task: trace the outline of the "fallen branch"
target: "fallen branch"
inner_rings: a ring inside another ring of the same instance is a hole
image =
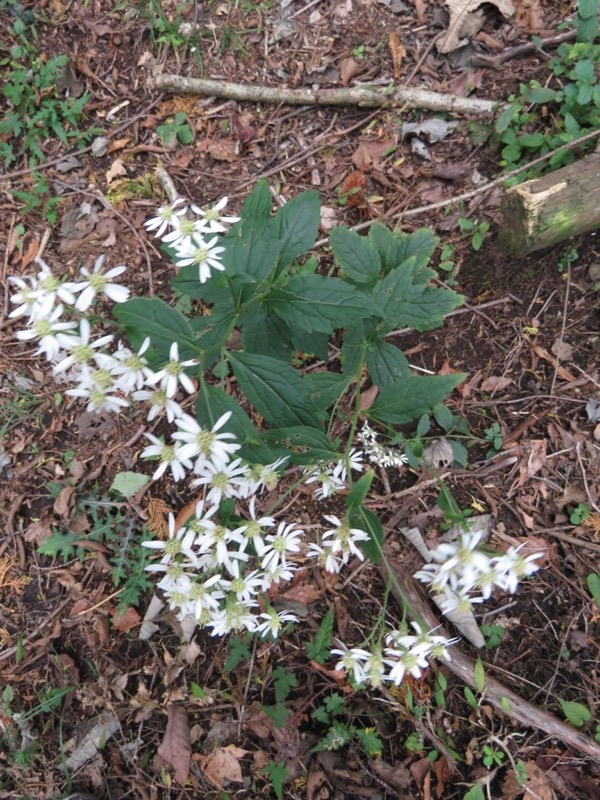
[[[522,724],[557,738],[576,750],[600,761],[600,746],[591,739],[547,712],[540,709],[527,701],[495,679],[486,674],[484,694],[485,701],[506,714],[509,707],[512,719]],[[396,565],[388,567],[396,579],[392,583],[391,591],[401,605],[407,600],[414,614],[421,617],[426,625],[431,629],[436,628],[436,634],[448,636],[448,632],[439,626],[439,621],[411,574],[401,567]],[[444,668],[448,669],[468,686],[476,688],[474,676],[475,663],[454,647],[451,661],[444,663]],[[390,577],[385,567],[381,567],[380,571],[385,581]]]
[[[370,108],[404,105],[410,108],[417,108],[483,117],[492,117],[499,105],[496,101],[460,97],[449,94],[443,94],[425,90],[401,87],[349,87],[338,89],[291,89],[280,87],[241,84],[218,80],[193,78],[171,74],[157,74],[151,79],[156,89],[182,94],[194,94],[213,97],[222,97],[242,102],[261,102],[275,104],[285,103],[293,105],[354,106]]]

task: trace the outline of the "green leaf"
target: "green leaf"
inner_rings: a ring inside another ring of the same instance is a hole
[[[576,727],[581,727],[588,722],[589,722],[592,716],[590,710],[585,706],[579,703],[571,701],[564,701],[559,698],[559,701],[564,715],[569,722]]]
[[[228,653],[227,658],[223,667],[223,672],[228,673],[234,670],[238,665],[244,661],[249,661],[251,656],[248,644],[249,637],[241,638],[237,636],[233,636],[228,642]]]
[[[194,335],[188,320],[180,313],[158,298],[135,298],[114,306],[113,313],[118,322],[124,326],[131,346],[137,350],[142,344],[146,336],[150,337],[156,360],[159,363],[168,361],[171,344],[176,341],[179,345],[179,360],[187,360],[198,356],[201,350],[194,340]]]
[[[306,651],[309,658],[316,661],[321,664],[324,664],[328,658],[331,645],[331,638],[333,630],[334,616],[333,607],[330,607],[326,613],[315,635],[313,642],[306,642]]]
[[[578,16],[583,19],[587,19],[594,16],[598,16],[599,6],[598,0],[578,0],[577,9]]]
[[[371,316],[381,316],[380,310],[372,299],[352,286],[337,278],[330,278],[317,275],[302,275],[291,279],[283,288],[275,288],[263,301],[286,321],[291,328],[297,326],[309,332],[332,333],[336,328],[349,327],[356,320]]]
[[[552,89],[544,87],[535,87],[537,88],[530,89],[523,98],[525,102],[534,103],[548,103],[553,101],[555,97],[556,92]]]
[[[284,320],[273,314],[267,314],[260,306],[255,305],[248,314],[244,315],[243,323],[241,326],[243,330],[242,337],[244,351],[246,352],[269,356],[289,363],[293,354],[293,349],[290,343],[290,332]]]
[[[276,729],[280,729],[284,728],[288,717],[288,710],[282,704],[278,704],[274,705],[265,705],[261,706],[262,709],[273,722]]]
[[[590,59],[582,59],[576,63],[574,70],[575,77],[580,81],[591,84],[595,83],[595,71],[594,62]]]
[[[129,471],[125,471],[116,474],[108,490],[118,494],[126,498],[132,497],[146,485],[150,480],[149,476],[147,475]]]
[[[367,346],[365,324],[359,321],[353,328],[349,330],[344,337],[341,350],[342,369],[344,374],[353,378],[356,377],[358,372],[361,367],[367,351]]]
[[[417,280],[421,282],[428,280],[431,275],[430,270],[423,270],[429,262],[433,253],[439,242],[432,230],[428,228],[422,228],[410,234],[400,232],[392,235],[384,226],[376,224],[372,226],[368,239],[375,245],[382,260],[382,270],[383,276],[398,267],[414,255],[415,263],[415,275]]]
[[[75,555],[76,550],[73,543],[82,537],[69,531],[63,532],[58,529],[53,527],[53,533],[40,544],[38,548],[38,552],[43,555],[54,557],[61,556],[64,563]]]
[[[222,241],[227,249],[220,255],[227,276],[242,275],[251,276],[260,282],[274,271],[279,258],[279,243],[277,239],[269,235],[264,229],[243,226],[235,237],[231,231]]]
[[[375,473],[372,469],[363,474],[360,479],[354,482],[346,497],[346,509],[350,512],[359,508],[362,504],[367,495],[372,483]]]
[[[377,733],[375,728],[365,728],[363,729],[357,729],[355,733],[357,738],[366,754],[368,757],[373,758],[381,755],[383,749],[383,745],[381,740]]]
[[[275,215],[273,225],[280,247],[277,271],[290,264],[294,259],[308,251],[314,244],[317,238],[320,221],[320,197],[316,191],[307,191],[297,195],[280,208]]]
[[[259,180],[251,193],[244,202],[241,213],[241,222],[236,223],[233,230],[245,225],[259,229],[263,229],[271,222],[271,212],[273,201],[272,197],[268,184],[266,180]]]
[[[344,697],[339,692],[335,692],[324,699],[324,705],[330,717],[341,716],[345,711]]]
[[[452,413],[448,407],[443,404],[438,404],[432,409],[433,415],[437,423],[445,432],[449,432],[452,428],[454,423],[454,418]]]
[[[479,708],[477,700],[472,690],[468,687],[464,687],[464,692],[465,698],[472,709],[477,712]]]
[[[508,129],[513,120],[518,113],[520,105],[515,104],[511,104],[504,109],[499,116],[496,122],[496,132],[501,133]]]
[[[596,573],[592,573],[587,576],[587,586],[594,599],[594,600],[599,609],[600,607],[600,575]]]
[[[283,786],[286,780],[290,778],[285,762],[281,761],[275,762],[271,759],[264,768],[263,772],[271,783],[274,792],[278,800],[283,800]]]
[[[485,686],[485,670],[480,656],[478,656],[474,669],[474,679],[475,687],[479,693],[483,693]]]
[[[287,671],[284,667],[278,666],[273,672],[272,678],[274,682],[276,702],[281,703],[287,699],[292,689],[298,687],[298,680],[295,673]]]
[[[291,462],[301,464],[314,464],[321,461],[330,462],[339,458],[339,451],[323,432],[317,429],[304,426],[293,426],[265,431],[263,435],[266,441],[279,443],[285,445],[285,452],[289,455]]]
[[[370,534],[370,539],[367,541],[362,541],[358,544],[369,560],[374,564],[380,563],[382,558],[383,540],[384,533],[382,525],[376,514],[366,507],[362,506],[357,509],[352,510],[348,516],[352,527],[356,527]]]
[[[199,299],[217,305],[228,305],[233,309],[231,290],[227,284],[224,275],[220,272],[214,272],[210,280],[200,284],[198,266],[190,265],[178,270],[177,275],[170,280],[170,287],[177,293],[188,296],[193,299]],[[170,258],[175,254],[167,247],[167,252]]]
[[[329,352],[329,338],[328,334],[317,332],[308,332],[302,328],[297,327],[293,327],[290,333],[292,343],[295,349],[307,355],[311,355],[323,361],[327,361]]]
[[[347,745],[352,740],[352,732],[346,724],[339,722],[334,722],[327,734],[314,748],[312,752],[317,752],[325,750],[338,750]]]
[[[399,425],[407,423],[427,413],[436,405],[446,399],[449,393],[461,383],[466,378],[463,373],[440,376],[410,376],[398,384],[392,385],[382,391],[368,410],[364,412],[366,416],[378,421]]]
[[[502,696],[501,699],[500,704],[505,713],[509,715],[512,715],[512,708],[510,702],[506,697]]]
[[[593,43],[598,33],[598,19],[597,15],[593,15],[587,18],[577,20],[577,41],[583,43]]]
[[[367,353],[367,369],[372,380],[380,389],[384,389],[410,376],[410,366],[403,352],[393,344],[380,339],[370,346]]]
[[[535,150],[540,148],[545,142],[545,135],[540,132],[535,132],[537,133],[527,134],[519,137],[518,142],[520,146],[528,149]]]
[[[469,454],[467,448],[460,442],[454,439],[450,439],[449,442],[452,448],[453,452],[453,460],[456,464],[462,468],[466,468],[468,461],[468,456]]]
[[[441,325],[443,321],[443,316],[463,303],[464,297],[449,289],[430,286],[414,281],[418,266],[415,255],[411,257],[390,272],[383,280],[379,281],[373,292],[374,299],[381,309],[385,318],[387,331],[394,327],[405,326],[420,331],[430,330]]]
[[[302,425],[313,427],[318,426],[321,415],[311,398],[309,387],[295,369],[279,360],[264,356],[241,352],[233,353],[229,352],[228,357],[241,388],[248,399],[268,422],[279,427]]]
[[[330,242],[336,261],[340,265],[343,277],[347,277],[355,283],[367,286],[374,286],[379,276],[381,268],[381,259],[376,249],[366,237],[361,236],[357,233],[340,226],[333,228],[330,232]]]
[[[463,800],[486,800],[485,795],[481,786],[475,785],[464,795]]]
[[[257,428],[236,400],[218,387],[213,385],[206,385],[199,394],[196,403],[196,414],[199,424],[207,428],[212,428],[217,420],[228,411],[232,413],[226,424],[225,430],[234,434],[237,440],[242,446],[239,453],[243,458],[251,463],[268,464],[273,463],[282,452],[276,448],[272,448],[264,444]]]
[[[322,371],[324,372],[310,373],[305,376],[304,381],[308,385],[310,392],[310,396],[314,403],[320,408],[327,408],[337,401],[347,389],[353,379],[351,375]]]

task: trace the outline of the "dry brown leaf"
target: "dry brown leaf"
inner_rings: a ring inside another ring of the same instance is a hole
[[[39,251],[40,243],[40,239],[34,239],[29,242],[25,251],[21,256],[21,262],[23,267],[27,266],[34,261]]]
[[[360,394],[360,410],[364,411],[369,409],[375,400],[379,392],[379,387],[376,385],[374,385]]]
[[[112,163],[110,167],[106,173],[106,181],[109,186],[115,178],[122,176],[127,175],[127,171],[123,161],[121,158],[116,158]]]
[[[240,783],[243,781],[243,777],[239,759],[248,752],[230,744],[226,747],[218,747],[208,756],[204,756],[200,755],[197,757],[202,771],[208,780],[220,789],[225,789],[224,781]]]
[[[395,141],[391,140],[385,141],[371,141],[361,142],[351,158],[352,161],[359,171],[369,171],[382,157],[395,149],[397,145]]]
[[[449,53],[459,48],[461,39],[469,35],[474,36],[483,26],[485,19],[485,15],[480,8],[482,4],[481,0],[446,0],[445,4],[448,9],[450,17],[446,33],[437,40],[436,47],[440,53]],[[489,0],[490,4],[496,6],[501,15],[507,18],[513,15],[514,8],[510,0]]]
[[[518,0],[517,5],[517,9],[515,17],[515,22],[518,27],[530,33],[535,33],[543,30],[544,26],[541,19],[541,10],[539,0]]]
[[[391,32],[388,41],[388,47],[392,57],[394,76],[395,80],[398,80],[401,74],[401,68],[403,60],[406,55],[406,51],[399,39],[398,35],[394,32]]]
[[[348,57],[341,60],[339,65],[340,75],[340,81],[343,86],[348,86],[351,81],[362,69],[362,65],[359,63],[352,57]]]
[[[526,761],[524,765],[526,775],[524,786],[520,785],[513,770],[509,771],[502,784],[502,800],[515,800],[523,795],[524,791],[527,790],[526,796],[536,797],[540,800],[555,800],[555,795],[553,790],[546,777],[545,772],[532,761]]]
[[[48,520],[42,519],[29,525],[24,534],[24,540],[30,543],[34,543],[39,546],[52,534],[52,528],[51,524]]]
[[[307,583],[301,583],[278,595],[285,600],[293,600],[307,605],[314,602],[322,596],[324,592],[324,589],[316,587],[315,585]]]
[[[141,622],[141,618],[137,611],[132,607],[130,607],[125,610],[123,614],[119,614],[117,607],[112,612],[112,619],[114,628],[120,632],[124,632],[138,626]]]
[[[208,144],[206,148],[207,152],[217,161],[233,162],[237,160],[238,156],[236,152],[237,147],[237,143],[233,138],[228,138],[217,141],[213,141]]]
[[[426,11],[426,6],[424,0],[413,0],[415,7],[415,12],[417,20],[420,24],[424,22]]]
[[[73,508],[74,502],[74,495],[77,487],[72,486],[66,486],[61,490],[54,503],[53,510],[56,515],[66,518],[70,513]]]
[[[110,141],[107,147],[107,155],[117,151],[122,149],[128,145],[131,141],[131,137],[124,137],[126,138],[117,139]]]
[[[446,784],[450,781],[454,773],[454,767],[445,756],[441,756],[434,764],[434,769],[437,780],[435,792],[437,797],[440,798],[443,796]]]
[[[491,376],[482,382],[480,389],[483,392],[492,392],[501,391],[509,386],[513,383],[512,379],[500,376]]]
[[[168,720],[164,738],[158,749],[158,754],[167,764],[173,768],[175,779],[180,786],[184,786],[188,778],[191,761],[191,742],[187,714],[183,706],[170,703],[167,707]]]
[[[531,345],[532,351],[541,358],[556,367],[557,359],[550,354],[546,349],[538,345]],[[577,381],[577,378],[565,368],[561,366],[558,366],[557,371],[557,375],[562,379],[569,382]]]

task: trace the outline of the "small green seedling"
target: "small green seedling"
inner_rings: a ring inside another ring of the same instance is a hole
[[[467,218],[462,217],[457,221],[460,228],[466,235],[471,237],[471,245],[474,251],[478,251],[481,249],[486,235],[490,227],[490,223],[487,221],[479,222],[471,220]]]
[[[578,505],[570,509],[569,514],[569,521],[574,525],[579,525],[586,521],[591,515],[591,507],[585,503],[579,503]]]
[[[167,120],[167,122],[157,127],[156,132],[161,139],[165,147],[171,148],[177,145],[177,143],[184,145],[188,145],[192,143],[194,138],[192,130],[187,120],[185,112],[180,111],[171,119]]]

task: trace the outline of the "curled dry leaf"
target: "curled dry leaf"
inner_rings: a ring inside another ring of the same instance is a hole
[[[470,608],[457,608],[452,611],[445,613],[446,618],[454,625],[461,634],[476,647],[481,649],[485,644],[485,640],[483,635]],[[433,595],[433,599],[436,604],[441,610],[443,603],[448,600],[448,595],[453,593],[448,589],[446,595]]]
[[[504,390],[513,383],[511,378],[500,376],[491,376],[483,381],[479,389],[483,392],[495,392]]]
[[[402,63],[406,55],[406,51],[399,39],[398,35],[394,32],[391,32],[388,41],[388,47],[392,56],[394,76],[395,80],[398,80],[401,74]]]
[[[184,786],[188,778],[191,761],[191,742],[187,714],[183,705],[168,704],[167,709],[168,720],[164,738],[157,751],[161,759],[174,770],[174,778],[180,786]]]
[[[545,771],[532,761],[527,761],[524,763],[525,775],[525,783],[520,783],[514,771],[510,770],[507,775],[502,784],[502,797],[506,800],[515,800],[523,795],[524,790],[527,796],[536,797],[540,800],[555,800],[555,795],[553,789],[546,776]]]
[[[350,57],[341,60],[339,67],[340,71],[340,81],[343,86],[348,86],[354,77],[361,71],[362,67],[354,58]]]
[[[439,53],[450,53],[460,47],[462,38],[469,35],[474,36],[483,26],[485,19],[485,14],[481,12],[482,0],[446,0],[446,5],[450,14],[447,32],[435,42]],[[495,6],[503,17],[508,18],[514,14],[514,7],[509,0],[489,0],[490,4]]]
[[[435,468],[446,468],[450,466],[454,459],[454,452],[449,441],[444,438],[440,438],[424,449],[423,456],[425,460]]]
[[[225,747],[218,747],[211,754],[207,756],[198,755],[197,757],[202,771],[208,780],[220,789],[225,789],[227,784],[232,782],[239,783],[243,782],[243,777],[240,763],[240,759],[248,752],[232,744]]]

